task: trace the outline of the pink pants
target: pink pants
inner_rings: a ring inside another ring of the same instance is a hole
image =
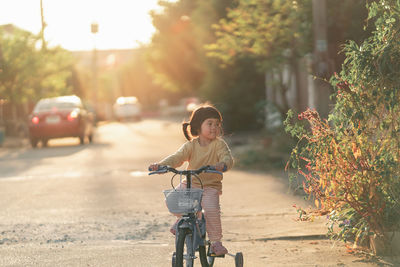
[[[205,218],[206,222],[206,229],[208,236],[209,240],[213,242],[216,241],[221,241],[222,237],[221,214],[220,210],[219,195],[221,194],[217,189],[211,188],[205,187],[207,188],[203,188],[202,202],[201,203]],[[186,188],[186,184],[183,183],[178,186],[178,188]],[[181,215],[174,214],[178,217]]]

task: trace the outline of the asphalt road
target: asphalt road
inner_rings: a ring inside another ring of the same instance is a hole
[[[171,266],[171,256],[174,249],[174,240],[168,229],[175,220],[165,207],[162,190],[170,188],[170,175],[147,176],[147,166],[175,151],[184,141],[179,122],[152,119],[138,122],[110,123],[99,126],[93,144],[79,145],[79,139],[49,140],[49,147],[33,149],[27,146],[18,148],[0,148],[0,266]],[[347,254],[342,244],[333,242],[325,238],[325,222],[295,222],[296,214],[292,204],[307,205],[303,200],[288,193],[285,183],[276,176],[259,173],[234,170],[225,174],[222,200],[224,243],[231,253],[243,252],[246,266],[378,266],[376,260],[366,260],[361,256]],[[234,266],[234,259],[228,255],[225,259],[217,259],[215,266]]]

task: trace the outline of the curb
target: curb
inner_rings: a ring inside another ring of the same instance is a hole
[[[29,145],[29,140],[26,138],[13,137],[9,136],[7,138],[7,135],[4,139],[3,143],[0,144],[0,149],[3,148],[18,148],[25,147]]]

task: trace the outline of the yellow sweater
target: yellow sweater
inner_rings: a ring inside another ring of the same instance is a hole
[[[228,171],[233,165],[233,158],[230,150],[225,141],[221,138],[214,139],[211,143],[206,146],[201,146],[197,138],[183,144],[178,151],[162,160],[159,164],[169,166],[176,168],[180,166],[187,161],[189,162],[188,169],[197,169],[205,165],[214,165],[220,162],[224,162],[226,164]],[[209,187],[214,188],[222,192],[222,175],[211,173],[203,173],[199,175],[202,181],[204,187]],[[193,186],[200,187],[200,183],[194,176],[192,179]]]

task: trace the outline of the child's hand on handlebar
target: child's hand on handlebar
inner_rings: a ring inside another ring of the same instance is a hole
[[[149,170],[150,171],[157,171],[159,169],[160,165],[156,163],[151,164],[148,168]]]
[[[215,165],[215,169],[220,172],[222,172],[226,170],[226,164],[224,162],[220,162]]]

